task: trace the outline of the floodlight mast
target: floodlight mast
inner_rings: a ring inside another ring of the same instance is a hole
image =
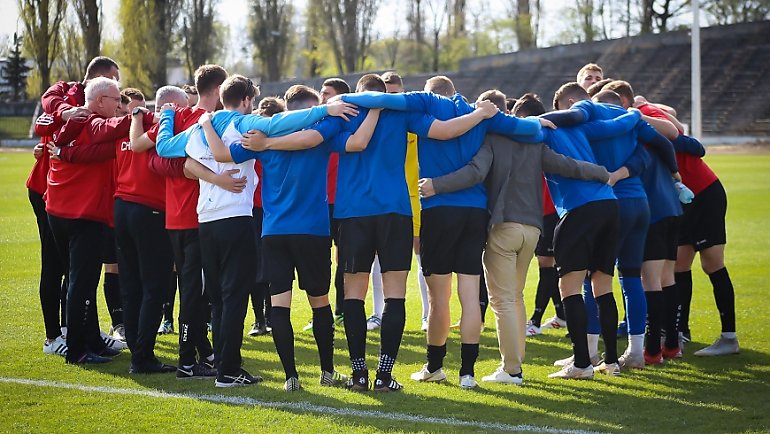
[[[691,115],[691,128],[692,126],[691,136],[700,139],[702,138],[702,118],[701,95],[701,79],[700,30],[699,15],[700,9],[699,0],[692,0],[692,9],[693,17],[691,33],[691,100],[692,104]]]

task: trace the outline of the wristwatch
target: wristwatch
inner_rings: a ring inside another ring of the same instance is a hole
[[[135,107],[132,111],[132,116],[136,116],[141,113],[143,113],[143,111],[141,107]]]
[[[57,146],[55,146],[53,151],[53,155],[59,157],[61,153],[61,147]]]

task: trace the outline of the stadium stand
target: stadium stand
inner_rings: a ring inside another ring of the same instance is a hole
[[[650,100],[664,103],[676,108],[681,122],[690,123],[690,38],[688,30],[684,30],[588,43],[558,46],[462,60],[458,71],[439,72],[452,78],[458,91],[471,98],[490,88],[498,88],[513,98],[529,91],[537,92],[548,103],[557,88],[566,81],[574,80],[576,71],[585,63],[594,62],[602,66],[607,77],[626,80],[632,83],[635,91]],[[770,136],[770,82],[766,78],[770,73],[770,21],[705,28],[701,30],[703,129],[705,136],[741,135]],[[280,95],[291,84],[302,83],[319,88],[323,78],[262,84],[263,95]],[[406,89],[420,90],[427,78],[437,74],[427,73],[403,77]],[[352,84],[356,82],[360,74],[342,76]]]

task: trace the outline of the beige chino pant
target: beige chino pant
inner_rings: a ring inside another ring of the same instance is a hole
[[[527,271],[534,254],[540,233],[539,228],[512,222],[504,222],[493,225],[489,233],[483,257],[484,270],[491,308],[495,315],[498,340],[504,371],[510,374],[516,374],[520,372],[525,353],[526,316],[523,295]]]

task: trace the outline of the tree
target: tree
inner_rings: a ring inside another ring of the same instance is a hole
[[[118,47],[117,60],[121,68],[121,81],[132,87],[138,88],[147,95],[151,95],[156,88],[151,78],[150,72],[157,60],[157,50],[147,49],[155,44],[151,27],[153,25],[151,16],[154,7],[147,0],[121,0],[118,12],[118,21],[122,28],[121,37]]]
[[[180,12],[183,8],[184,0],[150,0],[150,15],[142,17],[151,23],[151,34],[153,39],[151,44],[144,47],[155,47],[155,62],[150,66],[149,76],[154,88],[158,88],[167,84],[167,62],[170,46],[171,36],[176,32],[179,22],[179,18]]]
[[[595,27],[593,23],[594,11],[594,0],[576,0],[576,6],[578,15],[580,18],[581,29],[583,33],[583,42],[592,42],[595,38]]]
[[[743,23],[770,19],[770,1],[766,0],[705,0],[703,3],[703,8],[713,16],[717,24],[723,25],[726,24]]]
[[[257,48],[257,56],[261,63],[263,73],[267,81],[279,81],[286,67],[292,35],[291,20],[293,13],[293,6],[289,0],[252,0],[252,19],[253,25],[250,32],[252,41]]]
[[[101,0],[72,0],[71,2],[79,21],[82,33],[82,39],[85,50],[85,57],[89,60],[100,55],[101,37],[101,10],[102,4]]]
[[[526,49],[535,48],[537,45],[536,33],[533,29],[533,17],[531,13],[530,4],[530,0],[516,0],[516,6],[514,16],[514,29],[519,48],[520,49]]]
[[[59,55],[60,45],[59,30],[65,15],[67,3],[63,0],[18,0],[20,15],[26,31],[25,46],[34,59],[40,78],[40,94],[44,93],[51,85],[51,69],[54,62]]]
[[[56,76],[68,81],[79,81],[83,79],[85,70],[91,58],[87,55],[84,46],[84,38],[82,30],[73,14],[67,13],[68,16],[62,24],[60,33],[61,41],[61,54],[54,67]]]
[[[26,64],[26,60],[22,55],[21,45],[23,40],[14,32],[13,39],[13,45],[6,64],[2,72],[2,76],[8,83],[12,90],[12,101],[19,101],[23,99],[25,91],[28,72],[32,69]]]
[[[641,0],[641,13],[640,17],[641,29],[641,33],[651,33],[655,28],[660,32],[664,32],[669,30],[668,23],[670,19],[679,15],[686,11],[690,4],[689,0]]]
[[[182,35],[186,67],[188,71],[188,80],[191,84],[194,79],[193,75],[197,67],[210,62],[216,51],[215,43],[217,39],[217,33],[215,25],[215,13],[214,9],[216,0],[187,0],[184,7]]]
[[[324,16],[327,36],[332,48],[338,72],[342,74],[354,72],[364,64],[369,47],[372,41],[372,26],[377,10],[379,0],[319,0]]]

